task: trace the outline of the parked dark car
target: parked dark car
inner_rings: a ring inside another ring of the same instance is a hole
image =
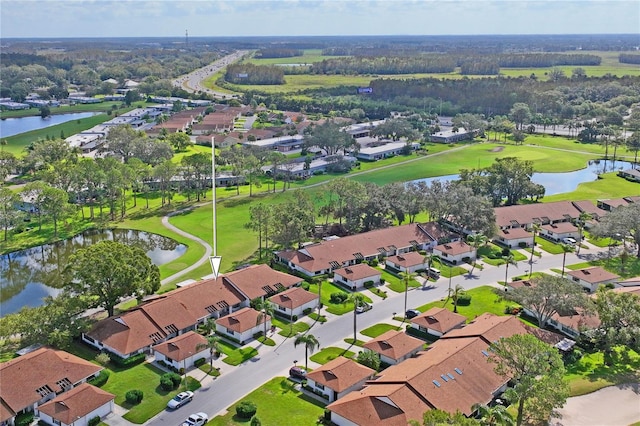
[[[289,373],[292,378],[302,379],[301,380],[306,378],[306,372],[303,368],[295,366],[290,368]]]
[[[411,319],[417,317],[421,312],[415,309],[410,309],[406,311],[405,316],[407,319]]]

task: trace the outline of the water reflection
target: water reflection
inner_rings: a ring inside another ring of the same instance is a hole
[[[161,265],[169,262],[181,256],[185,252],[187,247],[163,236],[134,230],[116,229],[103,231],[97,230],[89,230],[70,239],[54,243],[6,254],[0,257],[0,316],[15,312],[24,306],[39,306],[45,296],[57,296],[66,279],[62,274],[70,256],[75,252],[80,249],[104,240],[111,240],[138,247],[145,251],[155,265]]]
[[[78,120],[100,114],[96,112],[84,112],[82,113],[76,113],[58,114],[43,118],[39,116],[35,116],[15,118],[7,118],[0,120],[0,137],[4,138],[34,130],[45,128],[71,121]]]
[[[575,191],[580,183],[593,181],[597,179],[598,175],[632,168],[633,163],[624,161],[600,160],[592,160],[588,162],[587,167],[573,172],[557,173],[534,173],[532,176],[532,182],[545,186],[545,194],[546,196]],[[425,182],[430,185],[434,180],[445,181],[453,181],[459,179],[459,174],[419,179],[412,182]]]

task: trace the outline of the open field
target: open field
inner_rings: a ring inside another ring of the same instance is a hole
[[[478,287],[464,292],[472,297],[470,304],[466,306],[458,305],[458,313],[466,317],[468,323],[478,316],[486,312],[492,313],[496,315],[505,315],[505,308],[508,306],[517,306],[516,303],[504,300],[500,295],[496,293],[494,287],[487,286]],[[453,300],[441,300],[423,305],[417,308],[419,311],[424,312],[433,307],[445,307],[453,312]]]
[[[393,79],[415,79],[424,78],[451,79],[496,77],[494,76],[473,75],[465,76],[460,73],[460,68],[451,73],[422,73],[385,75],[381,74],[359,75],[285,75],[285,85],[230,85],[236,92],[251,91],[257,91],[265,93],[293,93],[306,89],[317,89],[344,86],[368,86],[371,80],[384,78]],[[609,74],[620,77],[627,75],[632,76],[640,76],[640,67],[632,64],[623,64],[618,62],[618,52],[597,52],[581,51],[580,53],[597,55],[602,57],[602,63],[598,66],[581,66],[588,77],[599,77]],[[245,61],[259,65],[288,64],[309,64],[331,58],[336,56],[322,56],[319,49],[304,50],[304,56],[281,58],[270,58],[264,59],[250,58]],[[532,75],[541,80],[546,80],[549,71],[553,68],[561,69],[567,77],[571,76],[573,70],[579,66],[560,66],[558,67],[532,68],[500,68],[500,75],[510,77],[528,77]],[[218,90],[215,86],[215,81],[223,74],[219,74],[205,82],[206,87]]]

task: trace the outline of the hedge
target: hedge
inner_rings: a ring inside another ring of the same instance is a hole
[[[143,399],[143,391],[139,390],[131,390],[127,392],[126,391],[125,397],[126,401],[131,404],[136,404],[140,403]]]
[[[92,385],[97,387],[101,387],[105,384],[106,384],[108,380],[110,375],[109,371],[105,370],[101,370],[99,374],[94,378],[88,380],[88,383]]]
[[[206,363],[206,359],[203,357],[200,358],[194,361],[194,366],[196,367],[200,367],[200,366],[205,364]]]
[[[236,413],[238,417],[245,419],[249,419],[254,416],[257,410],[256,406],[253,402],[249,401],[241,401],[236,407]]]
[[[143,362],[147,359],[145,353],[140,353],[127,358],[123,358],[113,353],[109,353],[110,358],[112,362],[121,367],[129,367],[134,366]]]

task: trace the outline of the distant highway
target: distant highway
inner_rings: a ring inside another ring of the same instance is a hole
[[[226,66],[239,60],[250,52],[242,49],[231,54],[221,58],[210,64],[204,67],[191,72],[176,79],[172,82],[175,87],[179,87],[191,93],[203,92],[211,95],[217,98],[235,97],[237,95],[232,95],[225,93],[217,92],[205,87],[202,82],[210,76],[218,72]]]

